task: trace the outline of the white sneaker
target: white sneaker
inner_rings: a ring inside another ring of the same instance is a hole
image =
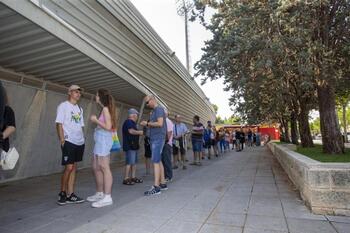
[[[104,194],[102,193],[95,193],[97,194],[87,197],[87,201],[91,202],[95,202],[100,200],[104,198]]]
[[[98,208],[110,205],[114,204],[113,203],[113,201],[111,197],[102,197],[104,198],[92,203],[91,206],[95,208]]]

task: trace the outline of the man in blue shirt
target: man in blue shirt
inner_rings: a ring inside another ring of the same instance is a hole
[[[185,147],[185,135],[189,132],[186,126],[182,121],[181,123],[181,116],[179,115],[175,115],[175,123],[173,129],[173,136],[174,134],[173,143],[173,151],[174,161],[174,165],[173,169],[177,169],[178,168],[177,164],[179,160],[181,164],[183,169],[186,169],[185,160],[185,156],[186,152]],[[181,154],[181,159],[179,159],[179,154]]]
[[[162,106],[158,105],[156,98],[153,96],[145,96],[144,100],[147,106],[153,110],[151,114],[150,121],[142,121],[139,125],[148,127],[150,130],[150,137],[152,157],[151,159],[153,163],[154,167],[154,184],[151,189],[143,193],[147,196],[161,194],[161,190],[168,190],[167,186],[165,182],[164,172],[164,168],[161,160],[161,156],[164,145],[167,141],[166,140],[167,136],[166,121],[166,117],[164,109]]]
[[[138,111],[132,108],[128,110],[128,119],[124,123],[122,128],[123,144],[123,150],[125,153],[126,158],[125,159],[126,165],[125,172],[125,176],[122,184],[128,185],[132,185],[136,183],[143,183],[142,179],[136,178],[136,166],[139,147],[139,135],[143,135],[143,131],[137,129],[136,121],[138,117]],[[129,175],[131,171],[131,177]]]

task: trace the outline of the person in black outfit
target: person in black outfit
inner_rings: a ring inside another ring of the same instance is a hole
[[[0,149],[6,152],[8,152],[10,147],[9,138],[15,131],[15,115],[13,110],[8,104],[8,100],[5,88],[3,87],[1,81],[0,83],[0,95],[1,99],[0,106],[0,130],[1,128],[0,135]]]
[[[241,150],[245,149],[244,148],[245,138],[245,134],[243,130],[244,129],[241,129],[240,136]]]
[[[239,130],[237,130],[235,131],[236,145],[236,150],[237,152],[241,151],[241,145],[240,147],[241,143],[240,142],[241,138],[241,134]]]

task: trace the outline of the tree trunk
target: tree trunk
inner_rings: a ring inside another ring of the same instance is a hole
[[[283,123],[280,123],[279,129],[280,131],[280,140],[281,142],[285,142],[285,133],[283,125]]]
[[[346,111],[347,103],[346,103],[342,105],[343,111],[342,110],[343,114],[342,115],[343,121],[344,131],[343,129],[344,133],[344,136],[345,142],[348,142],[347,131],[347,126]]]
[[[291,141],[290,142],[289,129],[289,122],[287,121],[285,121],[285,127],[284,125],[285,131],[285,142],[290,143]]]
[[[311,133],[309,122],[309,111],[307,108],[306,104],[302,102],[300,102],[300,107],[299,120],[298,118],[299,124],[299,130],[301,142],[302,147],[312,147],[314,146],[312,138]]]
[[[291,121],[291,140],[293,144],[297,145],[299,144],[298,139],[298,134],[297,121],[297,117],[294,111],[293,113],[292,111],[290,119]]]
[[[279,126],[281,134],[280,137],[280,141],[290,143],[289,130],[288,123],[289,122],[284,119],[280,119],[280,128]]]
[[[338,118],[336,113],[335,102],[335,95],[333,89],[327,85],[318,85],[317,88],[318,99],[320,116],[320,123],[322,138],[323,152],[333,154],[340,154],[345,152],[344,145],[339,127]]]

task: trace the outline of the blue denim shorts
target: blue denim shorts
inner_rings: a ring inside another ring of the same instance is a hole
[[[112,147],[113,143],[112,136],[112,132],[108,131],[103,129],[97,128],[94,133],[94,138],[95,144],[93,152],[95,156],[106,156],[110,155],[110,151]]]
[[[154,140],[156,141],[151,141],[151,149],[152,155],[151,159],[153,163],[160,163],[161,161],[161,156],[165,141],[166,140]]]
[[[137,163],[138,155],[137,150],[127,150],[129,151],[125,151],[125,155],[126,157],[125,159],[126,165],[135,165]]]
[[[199,141],[193,140],[192,142],[192,146],[193,152],[202,152],[203,148],[203,142],[198,140]]]

